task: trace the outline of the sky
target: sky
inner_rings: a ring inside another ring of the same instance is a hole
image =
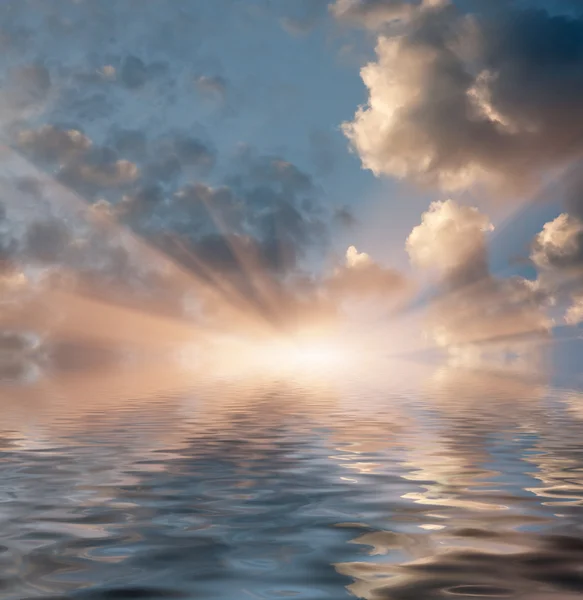
[[[401,341],[415,337],[417,348],[431,346],[471,361],[487,352],[524,353],[525,338],[574,337],[583,318],[583,184],[580,176],[583,153],[583,9],[577,0],[213,0],[7,0],[0,5],[0,123],[2,195],[0,199],[0,286],[4,347],[13,348],[15,331],[32,330],[103,339],[112,335],[111,318],[128,328],[115,339],[133,338],[145,329],[138,317],[115,311],[146,308],[158,316],[150,331],[173,328],[161,319],[188,319],[198,331],[321,330],[324,324],[366,323],[369,332],[388,322]],[[82,316],[95,314],[93,329]]]

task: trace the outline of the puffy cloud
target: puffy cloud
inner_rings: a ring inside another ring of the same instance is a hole
[[[44,125],[37,129],[25,129],[15,133],[15,140],[18,147],[38,165],[50,168],[56,164],[58,168],[57,175],[62,182],[89,198],[108,188],[124,188],[133,183],[168,184],[192,173],[205,173],[213,167],[215,156],[210,144],[197,137],[178,132],[172,132],[149,141],[141,131],[123,130],[112,130],[108,145],[98,146],[86,135],[77,129],[66,129],[51,125]]]
[[[26,304],[29,298],[43,293],[56,285],[68,288],[84,287],[88,292],[98,287],[104,295],[159,298],[167,296],[165,289],[174,290],[173,286],[164,278],[162,265],[147,259],[145,253],[137,251],[135,243],[128,242],[129,237],[121,228],[112,226],[105,202],[92,206],[84,203],[70,191],[14,153],[3,156],[6,168],[2,180],[5,201],[0,207],[0,237],[5,261],[0,284],[4,312],[4,302],[15,309]]]
[[[344,265],[336,269],[332,276],[326,282],[327,289],[338,299],[346,298],[351,299],[375,296],[386,301],[391,300],[396,294],[401,293],[407,289],[409,284],[402,274],[394,270],[380,266],[367,254],[359,252],[353,245],[347,249]]]
[[[423,216],[421,224],[413,229],[407,241],[407,249],[413,263],[422,268],[438,272],[443,285],[439,295],[429,306],[428,327],[430,338],[439,346],[447,347],[488,342],[530,334],[542,334],[547,332],[551,324],[545,312],[546,294],[538,287],[537,283],[518,277],[499,279],[489,274],[486,235],[492,228],[489,219],[474,208],[463,206],[449,200],[445,202],[434,202]]]
[[[567,310],[564,317],[565,322],[569,325],[576,325],[583,322],[583,294],[575,294],[572,299],[573,303]]]
[[[310,174],[278,155],[266,156],[247,150],[213,172],[217,152],[198,122],[196,92],[223,97],[228,84],[222,77],[196,75],[223,71],[215,66],[195,65],[196,10],[191,3],[168,3],[163,12],[148,2],[136,14],[134,0],[119,0],[112,9],[101,2],[74,2],[57,0],[34,17],[17,2],[4,3],[0,13],[8,17],[2,27],[13,34],[0,38],[8,45],[0,58],[0,76],[7,85],[0,97],[12,110],[0,120],[0,130],[31,163],[11,157],[1,167],[2,186],[9,201],[4,225],[0,218],[0,264],[5,265],[0,296],[17,309],[23,288],[33,295],[63,288],[99,297],[108,302],[185,314],[185,296],[192,294],[195,317],[226,327],[243,319],[237,311],[256,312],[252,317],[280,324],[301,318],[331,318],[347,298],[374,297],[383,301],[406,287],[403,276],[374,262],[369,256],[350,249],[345,264],[329,275],[309,277],[303,271],[303,261],[312,250],[326,248],[330,221],[353,222],[347,210],[332,214],[321,201],[322,193]],[[330,137],[317,132],[310,139],[317,168],[323,173],[334,167]],[[311,26],[310,19],[319,18],[313,2],[305,2],[295,16],[298,27]]]
[[[539,284],[541,289],[545,289],[559,307],[567,306],[563,319],[569,325],[575,325],[583,321],[583,223],[579,218],[563,213],[553,220],[545,224],[541,232],[535,236],[531,250],[531,259],[539,270]]]
[[[153,238],[165,234],[164,247],[169,253],[173,245],[168,243],[168,234],[176,236],[207,264],[218,268],[223,265],[231,273],[240,259],[230,246],[239,246],[239,253],[249,254],[249,259],[278,274],[284,274],[296,267],[309,248],[326,243],[326,220],[333,220],[333,215],[327,217],[319,202],[319,193],[310,176],[300,170],[294,165],[276,156],[248,156],[243,158],[223,185],[213,186],[199,182],[168,189],[161,185],[161,178],[153,184],[141,185],[123,198],[114,209],[124,222],[142,235]]]
[[[422,216],[421,224],[413,229],[406,242],[406,248],[413,263],[421,268],[435,271],[447,280],[453,280],[459,283],[467,283],[481,279],[488,275],[487,254],[487,233],[494,229],[488,218],[475,208],[460,205],[451,200],[439,202],[433,202]]]
[[[202,95],[223,99],[231,86],[225,78],[211,74],[223,71],[214,59],[197,55],[205,9],[183,2],[142,5],[137,13],[135,0],[121,0],[108,8],[101,2],[72,2],[60,0],[39,9],[34,18],[19,2],[10,0],[0,6],[3,52],[0,58],[0,77],[5,84],[0,94],[0,107],[9,106],[0,119],[0,135],[23,155],[4,156],[0,176],[7,201],[6,219],[0,218],[0,299],[2,306],[0,329],[9,323],[6,306],[17,313],[23,296],[41,306],[43,295],[62,289],[99,298],[108,304],[121,304],[200,319],[224,328],[242,326],[245,312],[256,327],[258,321],[289,322],[292,318],[335,314],[335,302],[322,281],[303,274],[303,262],[311,251],[326,248],[329,224],[350,219],[346,210],[338,217],[321,202],[322,194],[311,175],[280,156],[265,156],[246,149],[229,164],[224,159],[216,170],[217,152],[199,121],[209,113],[197,100]],[[318,11],[312,12],[314,2],[306,2],[292,18],[309,19],[327,11],[323,0]],[[325,147],[317,164],[322,171],[331,168]],[[315,136],[315,145],[325,146],[328,138]]]
[[[536,283],[515,277],[504,281],[492,276],[488,270],[487,233],[492,228],[489,220],[474,209],[450,203],[434,203],[407,240],[407,249],[414,265],[440,274],[444,290],[432,308],[432,335],[443,345],[544,330],[551,326],[545,310],[549,302],[568,297],[571,304],[564,319],[571,324],[580,320],[580,266],[583,259],[580,162],[583,155],[583,22],[577,3],[547,5],[543,2],[510,0],[486,6],[481,3],[465,3],[466,12],[453,2],[418,2],[337,0],[330,10],[337,16],[379,31],[376,60],[363,67],[361,74],[369,93],[368,104],[358,109],[353,121],[342,126],[365,167],[377,174],[389,175],[455,191],[477,183],[486,183],[512,192],[536,185],[549,175],[562,174],[567,191],[570,215],[564,214],[546,225],[534,241],[530,258],[541,273]]]
[[[189,318],[188,298],[195,295],[197,307],[191,317],[221,327],[242,327],[245,320],[256,324],[268,321],[278,327],[299,319],[331,318],[335,313],[334,299],[324,299],[320,282],[304,288],[296,286],[296,273],[307,250],[326,243],[326,213],[319,204],[319,191],[309,176],[290,163],[276,156],[267,157],[248,154],[236,164],[227,185],[211,186],[200,181],[180,186],[176,179],[167,184],[160,176],[151,183],[144,177],[126,184],[131,187],[125,193],[111,189],[114,181],[91,181],[98,196],[112,191],[111,199],[87,204],[59,184],[65,180],[61,175],[56,181],[15,156],[10,178],[5,179],[5,190],[11,200],[7,216],[7,232],[20,222],[15,248],[5,244],[16,273],[22,274],[25,284],[34,295],[56,287],[77,290],[99,296],[110,302],[150,307]],[[169,273],[144,251],[141,239],[176,265]],[[118,225],[118,221],[139,236],[134,238]],[[84,154],[70,164],[88,164]],[[11,284],[10,297],[15,299],[20,292]],[[28,207],[43,207],[44,211],[27,211]]]
[[[344,131],[366,168],[376,173],[406,178],[447,189],[459,189],[478,182],[499,185],[509,189],[536,183],[546,174],[580,159],[583,151],[583,19],[566,15],[552,15],[543,10],[519,9],[507,4],[498,10],[469,15],[462,13],[453,3],[441,2],[416,8],[408,22],[396,35],[380,35],[376,49],[377,59],[362,68],[361,75],[369,93],[368,103],[358,110],[353,121],[344,124]],[[381,7],[386,3],[376,2],[371,5]]]
[[[74,189],[90,189],[96,192],[102,188],[122,187],[135,181],[138,177],[139,171],[137,165],[125,159],[118,159],[106,153],[96,152],[94,156],[89,157],[89,161],[69,164],[58,174],[61,180]]]
[[[540,269],[560,269],[581,268],[583,264],[583,222],[576,217],[563,213],[553,220],[545,224],[542,230],[534,239],[531,255],[532,260]]]
[[[24,130],[18,133],[16,139],[17,145],[28,155],[33,159],[40,162],[55,163],[64,163],[74,159],[85,153],[91,146],[91,140],[78,130],[72,129],[66,130],[50,125],[45,125],[37,129]]]
[[[361,269],[363,270],[370,267],[374,263],[369,255],[363,252],[359,253],[355,246],[351,246],[347,249],[346,256],[346,268],[350,270],[351,269]]]

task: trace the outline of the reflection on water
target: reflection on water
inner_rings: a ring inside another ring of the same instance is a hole
[[[104,362],[1,388],[2,416],[0,431],[0,598],[326,598],[409,599],[499,597],[574,599],[583,593],[583,393],[548,388],[544,382],[447,368],[432,369],[396,364],[364,377],[341,381],[276,377],[210,380],[187,370],[152,364],[111,368]]]

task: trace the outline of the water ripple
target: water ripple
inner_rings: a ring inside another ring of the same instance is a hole
[[[127,373],[112,373],[95,384],[64,379],[26,387],[11,387],[2,395],[4,422],[0,432],[0,599],[47,598],[343,598],[410,600],[441,598],[573,598],[583,595],[583,440],[577,393],[485,375],[439,372],[399,379],[381,389],[361,380],[343,387],[326,382],[302,387],[301,382],[180,382],[151,394],[127,394]]]

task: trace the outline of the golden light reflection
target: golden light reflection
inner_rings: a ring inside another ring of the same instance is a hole
[[[50,445],[71,435],[96,435],[106,433],[111,438],[117,422],[123,424],[123,419],[133,411],[141,414],[147,422],[147,413],[152,413],[154,419],[161,418],[160,407],[164,406],[166,414],[176,408],[173,394],[196,383],[196,375],[174,364],[139,361],[134,364],[115,364],[80,369],[67,367],[61,372],[46,373],[29,385],[7,385],[2,388],[2,403],[3,419],[0,435],[1,440],[11,439],[23,449]],[[162,438],[149,438],[148,443],[169,443],[176,438],[177,431],[159,429]],[[138,440],[124,439],[130,446]]]

